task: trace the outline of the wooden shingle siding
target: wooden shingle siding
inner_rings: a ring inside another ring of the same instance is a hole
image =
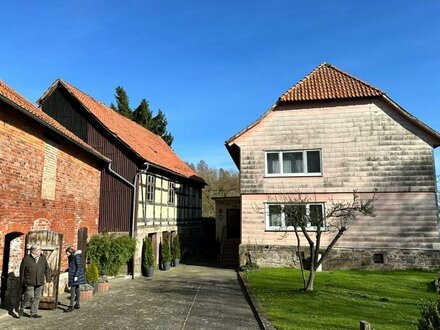
[[[396,115],[392,119],[390,107],[383,102],[371,99],[344,104],[319,103],[304,109],[286,105],[269,113],[267,117],[252,129],[237,138],[236,143],[241,148],[240,170],[241,194],[279,193],[286,190],[291,192],[299,189],[303,192],[347,192],[355,188],[361,191],[372,191],[377,188],[380,192],[418,191],[433,192],[435,184],[433,172],[433,159],[431,146],[407,129],[411,124]],[[322,176],[312,177],[265,177],[265,151],[278,150],[302,150],[305,149],[322,149]]]
[[[418,192],[411,193],[396,192],[394,193],[377,193],[375,203],[376,217],[361,218],[358,222],[354,223],[338,242],[336,247],[364,248],[383,248],[432,249],[438,243],[437,214],[434,206],[436,194],[428,192]],[[242,244],[253,244],[292,245],[296,244],[295,234],[291,232],[286,236],[284,231],[277,232],[267,231],[265,226],[264,203],[275,198],[279,201],[289,201],[289,196],[271,195],[242,195]],[[301,197],[308,197],[311,201],[324,202],[329,206],[331,200],[352,200],[352,193],[333,193],[331,194],[306,194]],[[328,235],[323,235],[323,246],[327,245],[335,233]],[[370,193],[360,194],[360,198],[366,198],[372,197]],[[303,244],[307,244],[303,237]],[[290,200],[295,199],[294,194]]]

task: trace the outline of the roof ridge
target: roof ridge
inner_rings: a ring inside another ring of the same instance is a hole
[[[280,96],[277,102],[290,101],[308,101],[319,100],[342,99],[370,97],[377,97],[385,94],[382,90],[326,62],[323,62]]]

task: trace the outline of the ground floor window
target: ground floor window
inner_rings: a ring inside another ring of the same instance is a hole
[[[307,230],[312,231],[316,231],[319,225],[321,226],[321,230],[326,230],[326,226],[324,221],[324,203],[309,203],[305,204],[285,203],[268,203],[265,205],[266,225],[266,230],[287,231],[294,231],[295,225],[304,224]]]

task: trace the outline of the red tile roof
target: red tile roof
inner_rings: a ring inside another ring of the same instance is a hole
[[[146,161],[152,164],[181,176],[203,182],[205,181],[197,175],[188,164],[181,160],[177,155],[164,141],[161,137],[153,133],[129,119],[119,114],[104,104],[96,100],[65,81],[61,80],[57,80],[47,92],[42,97],[39,102],[49,95],[54,88],[59,84],[63,85],[73,97],[77,99],[83,106],[88,111],[109,131],[129,147],[133,151]]]
[[[323,63],[299,82],[282,95],[278,101],[307,101],[326,100],[352,98],[371,97],[384,95],[385,93],[373,86],[356,78],[345,72],[327,63]]]
[[[21,112],[44,125],[57,133],[95,156],[108,162],[111,161],[101,154],[68,130],[51,117],[39,109],[34,105],[5,83],[0,80],[0,97],[16,109],[20,110]]]

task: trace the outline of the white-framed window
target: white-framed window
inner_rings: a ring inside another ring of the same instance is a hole
[[[273,231],[294,231],[295,224],[303,223],[308,231],[316,231],[320,223],[321,225],[321,231],[327,230],[325,222],[323,224],[324,214],[324,203],[309,203],[305,204],[285,203],[265,203],[266,226],[266,230]]]
[[[311,150],[301,150],[279,151],[269,151],[265,152],[265,172],[266,176],[318,176],[322,175],[322,171],[321,150],[317,149]]]
[[[146,199],[148,202],[152,202],[154,201],[155,185],[155,177],[152,175],[147,175],[147,185],[146,190],[147,188],[147,194]]]
[[[168,187],[168,204],[175,204],[175,183],[173,182],[169,182]]]

